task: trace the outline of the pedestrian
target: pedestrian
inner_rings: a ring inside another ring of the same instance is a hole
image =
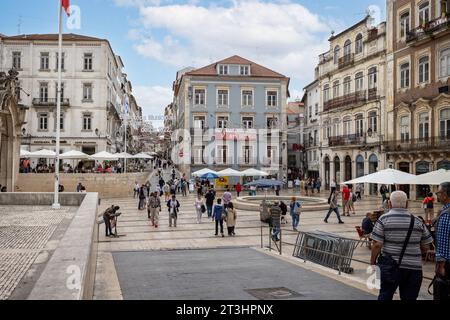
[[[346,185],[345,184],[342,193],[342,201],[343,211],[343,215],[346,216],[346,212],[349,217],[350,215],[350,210],[349,206],[350,196],[350,190],[348,186]]]
[[[331,195],[329,200],[330,207],[328,212],[324,220],[325,223],[328,223],[328,219],[332,211],[333,212],[334,211],[335,212],[337,217],[340,224],[342,224],[344,223],[341,219],[338,206],[338,199],[337,199],[339,191],[335,190],[334,191]]]
[[[304,183],[304,187],[305,195],[308,196],[309,196],[309,186],[308,188],[309,184],[309,180],[305,180]]]
[[[165,183],[162,189],[164,193],[165,198],[165,202],[169,201],[170,197],[170,191],[171,189],[168,183]]]
[[[157,192],[153,192],[149,198],[147,210],[148,210],[148,217],[151,221],[152,225],[156,228],[158,228],[159,218],[159,213],[161,210],[161,204],[160,199]]]
[[[175,168],[173,166],[172,171],[172,180],[175,180],[176,174]]]
[[[145,208],[146,199],[148,198],[147,191],[147,189],[145,185],[143,183],[139,191],[139,199],[138,210],[144,210]]]
[[[133,188],[134,193],[133,198],[136,198],[136,196],[139,196],[140,185],[139,184],[136,180],[135,182],[134,189]]]
[[[285,201],[280,201],[281,215],[281,224],[286,224],[287,222],[286,218],[287,212],[287,205],[283,202]]]
[[[298,201],[297,201],[296,197],[292,197],[291,199],[290,206],[290,214],[292,218],[292,223],[293,231],[298,231],[297,227],[298,227],[300,217],[301,213],[301,203]]]
[[[423,205],[425,213],[425,220],[429,225],[434,218],[434,198],[432,193],[430,191],[423,201]]]
[[[158,182],[160,187],[161,187],[162,189],[165,184],[165,182],[163,178],[161,176]]]
[[[206,205],[208,217],[214,219],[212,215],[212,211],[214,203],[215,197],[215,193],[214,193],[212,188],[210,188],[207,192],[205,196],[206,201]]]
[[[196,199],[194,205],[197,215],[197,223],[199,224],[201,223],[202,213],[206,210],[204,202],[202,196],[199,194]]]
[[[232,202],[230,202],[226,211],[226,221],[228,233],[228,236],[235,236],[235,226],[237,217],[237,213]]]
[[[220,224],[220,230],[222,237],[224,237],[223,226],[223,221],[226,216],[226,211],[224,207],[221,202],[222,202],[222,199],[220,198],[217,199],[217,203],[214,207],[214,211],[215,229],[215,236],[219,235],[218,234],[218,228]]]
[[[275,200],[274,203],[269,210],[271,219],[270,222],[270,226],[272,229],[272,240],[276,242],[280,240],[281,227],[280,222],[281,224],[281,209],[279,205],[280,204],[278,200]]]
[[[443,205],[443,208],[439,215],[437,222],[436,243],[436,266],[435,271],[436,277],[433,292],[434,300],[450,300],[450,286],[449,288],[450,280],[450,183],[447,182],[440,185],[437,195],[441,204]]]
[[[416,300],[421,287],[423,274],[422,271],[422,254],[426,252],[433,240],[430,233],[422,221],[412,215],[408,210],[408,199],[406,193],[402,191],[395,191],[390,196],[390,212],[381,216],[375,225],[371,234],[372,242],[371,266],[376,264],[379,267],[381,283],[378,300],[392,300],[395,292],[399,287],[400,300]]]
[[[294,186],[295,184],[295,189],[299,191],[297,192],[300,192],[300,180],[298,177],[295,179]]]
[[[356,183],[355,191],[355,195],[356,193],[357,200],[361,200],[362,198],[361,194],[362,192],[362,186],[364,186],[360,183],[358,183],[357,185]]]
[[[382,196],[382,204],[385,201],[387,196],[388,190],[386,186],[387,185],[382,184],[384,185],[381,185],[380,189],[380,193]]]
[[[256,186],[252,185],[250,187],[250,192],[252,196],[256,196],[257,194],[257,190]]]
[[[337,188],[337,185],[335,179],[332,179],[330,183],[330,198],[331,196]]]
[[[187,184],[186,179],[182,178],[184,179],[181,179],[181,188],[182,194],[185,198],[187,195]]]
[[[172,195],[171,199],[167,202],[167,205],[169,213],[169,227],[172,227],[172,222],[174,227],[177,227],[177,221],[180,205],[179,201],[177,200],[175,195]]]
[[[231,201],[232,200],[232,196],[230,190],[227,188],[225,193],[222,196],[222,200],[224,208],[226,209],[228,205]]]
[[[275,186],[275,190],[276,196],[280,196],[280,189],[281,189],[280,185],[276,185],[278,186]]]
[[[319,176],[316,181],[316,184],[317,192],[320,193],[321,185],[321,180]]]
[[[114,219],[116,213],[120,208],[121,207],[117,206],[112,205],[112,206],[105,210],[103,214],[103,218],[105,225],[105,235],[106,237],[110,236],[114,236],[114,235],[112,231],[111,220]]]
[[[241,190],[242,192],[242,187],[240,183],[238,182],[235,187],[236,193],[237,193],[237,197],[241,196],[240,195]]]
[[[314,194],[314,190],[316,187],[316,183],[315,179],[310,179],[309,188],[311,192],[311,194]]]
[[[358,201],[357,200],[357,198],[355,194],[354,194],[351,189],[350,192],[348,203],[349,214],[350,216],[350,210],[355,216],[356,212],[355,214],[354,202]]]
[[[80,181],[77,186],[76,191],[77,193],[81,192],[82,183]]]
[[[390,210],[390,204],[389,206],[390,197],[388,196],[386,196],[386,198],[383,202],[382,206],[384,214],[388,213]]]

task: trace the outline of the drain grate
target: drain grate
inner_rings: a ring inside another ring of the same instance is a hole
[[[246,292],[260,300],[272,300],[289,299],[298,297],[302,297],[303,295],[299,293],[284,287],[279,287],[275,288],[269,288],[251,289],[247,289],[245,290]]]

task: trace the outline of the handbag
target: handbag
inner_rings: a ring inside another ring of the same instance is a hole
[[[225,220],[227,217],[227,213],[226,209],[222,209],[221,218],[221,220]]]
[[[206,210],[206,209],[205,205],[202,204],[200,209],[203,214]]]
[[[399,276],[399,270],[409,241],[411,236],[414,225],[415,218],[411,214],[411,219],[410,224],[406,238],[404,242],[402,250],[399,259],[398,263],[392,256],[387,254],[383,254],[378,257],[377,264],[380,269],[381,275],[381,281],[384,282],[394,284],[398,282]]]

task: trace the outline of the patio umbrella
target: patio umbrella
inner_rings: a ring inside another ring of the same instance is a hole
[[[202,169],[193,173],[192,172],[192,176],[197,176],[199,177],[207,173],[212,173],[216,175],[217,175],[219,174],[215,171],[207,168],[203,168],[205,169]]]
[[[236,170],[229,168],[218,172],[217,173],[218,175],[222,177],[239,177],[243,176],[242,172],[240,172]]]
[[[362,177],[341,183],[342,184],[350,184],[367,183],[382,184],[391,185],[398,184],[400,185],[405,184],[409,184],[412,179],[417,176],[394,169],[386,169]]]
[[[145,153],[139,153],[135,155],[134,154],[133,158],[138,159],[153,159],[153,157]]]
[[[20,158],[28,158],[30,156],[31,152],[24,150],[20,150]]]
[[[134,158],[134,156],[128,153],[124,152],[120,153],[117,153],[112,156],[114,156],[120,159],[130,159]]]
[[[56,156],[56,152],[47,149],[43,149],[35,152],[31,152],[28,157],[31,158],[45,158],[49,159],[57,157]]]
[[[72,150],[61,154],[60,157],[60,159],[88,159],[89,157],[90,156],[80,151],[74,150]]]
[[[216,174],[211,172],[207,172],[209,173],[206,173],[200,176],[201,179],[206,179],[208,180],[217,179],[220,177]]]
[[[258,176],[266,176],[270,175],[266,172],[251,168],[252,169],[248,169],[241,172],[243,176],[255,177]]]
[[[118,160],[118,158],[117,156],[105,151],[104,151],[97,153],[91,156],[92,159],[99,161],[114,161]]]
[[[450,182],[450,170],[441,169],[439,170],[420,175],[418,175],[411,179],[412,180],[408,183],[410,184],[415,185],[439,185],[442,183],[446,182]]]

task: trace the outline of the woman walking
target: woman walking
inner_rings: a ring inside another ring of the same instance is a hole
[[[197,216],[197,223],[200,224],[201,222],[202,213],[205,211],[205,205],[202,196],[199,194],[198,194],[194,204],[196,210]]]
[[[142,185],[139,192],[139,199],[138,210],[144,210],[146,205],[146,201],[148,196],[147,195],[147,188],[143,183]]]
[[[297,227],[298,227],[300,215],[301,213],[301,204],[296,199],[296,197],[292,197],[290,204],[290,212],[292,219],[293,232],[294,231],[298,231]]]
[[[334,211],[335,212],[339,222],[339,224],[343,224],[344,223],[341,219],[338,207],[338,201],[337,197],[339,192],[336,190],[331,194],[330,201],[330,207],[328,212],[324,220],[325,223],[328,223],[328,219],[332,211],[333,212]]]
[[[235,225],[237,217],[236,209],[235,209],[233,204],[231,201],[228,205],[226,218],[226,222],[229,236],[235,236],[235,231],[234,233],[235,227]]]

